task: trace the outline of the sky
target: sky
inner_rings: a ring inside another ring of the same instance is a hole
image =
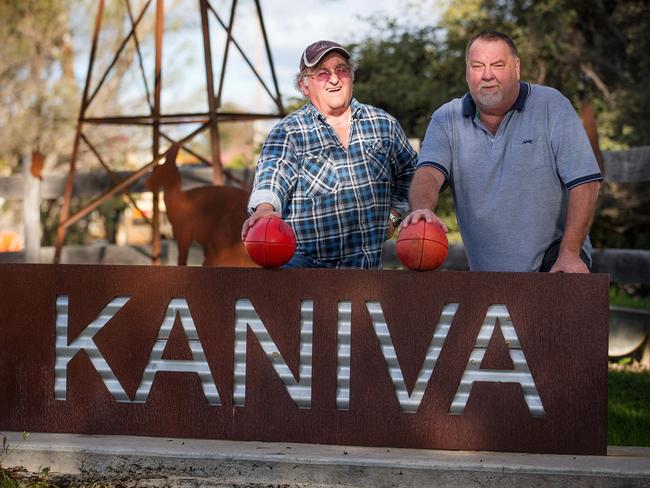
[[[298,62],[304,48],[309,44],[320,39],[331,39],[343,44],[360,40],[369,36],[381,36],[381,32],[374,31],[370,17],[401,17],[406,15],[404,7],[408,4],[418,4],[429,5],[429,11],[433,10],[431,6],[432,2],[411,2],[396,0],[331,0],[327,1],[305,0],[292,1],[282,0],[268,0],[262,4],[268,36],[276,66],[281,92],[295,97],[298,93],[293,84],[293,79],[298,69]],[[418,22],[424,21],[424,16],[419,18]]]
[[[370,18],[398,17],[411,25],[425,25],[435,22],[435,14],[440,11],[441,0],[260,0],[265,26],[281,94],[284,99],[300,96],[293,83],[301,53],[307,45],[321,39],[331,39],[343,44],[383,35],[374,28]],[[207,104],[201,23],[197,0],[178,0],[165,3],[165,24],[174,27],[165,32],[163,51],[163,90],[162,97],[163,113],[201,111]],[[254,112],[264,112],[273,110],[272,101],[233,45],[228,58],[222,100],[236,104],[241,109]],[[239,0],[235,17],[233,35],[273,93],[272,79],[253,0]],[[85,77],[89,55],[93,13],[86,12],[85,19],[80,19],[80,33],[78,37],[77,76],[81,85]],[[215,84],[219,78],[226,37],[225,32],[214,16],[210,15],[210,24]],[[145,69],[148,74],[153,73],[153,43],[141,38]],[[211,4],[224,22],[228,22],[231,0],[211,0]],[[124,94],[125,99],[135,99],[141,83],[134,63],[131,83],[132,92]],[[156,10],[152,7],[149,12],[151,19]],[[102,50],[100,37],[99,53],[107,52]],[[136,112],[141,111],[132,103]]]

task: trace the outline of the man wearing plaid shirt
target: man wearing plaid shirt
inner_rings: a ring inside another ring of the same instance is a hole
[[[382,110],[363,104],[352,98],[353,74],[349,52],[333,41],[319,41],[307,47],[301,58],[297,85],[310,102],[285,118],[271,130],[262,148],[249,205],[250,218],[243,225],[242,238],[258,219],[267,215],[281,216],[296,233],[297,251],[286,267],[380,268],[383,241],[392,234],[408,204],[408,189],[417,158],[397,120]]]

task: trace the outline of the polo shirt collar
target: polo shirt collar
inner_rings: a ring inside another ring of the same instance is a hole
[[[519,84],[519,93],[517,98],[509,110],[515,110],[520,111],[524,109],[525,103],[530,91],[530,86],[528,83],[520,81]],[[464,116],[475,117],[476,113],[476,104],[468,91],[462,99],[462,108]]]

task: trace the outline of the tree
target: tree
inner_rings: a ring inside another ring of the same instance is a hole
[[[30,155],[33,149],[49,153],[53,150],[60,151],[69,144],[66,135],[72,133],[72,122],[77,92],[73,74],[73,52],[68,22],[69,0],[53,2],[41,0],[0,2],[0,37],[3,41],[0,45],[0,125],[3,129],[3,136],[0,140],[0,168],[7,172],[18,168],[21,155]]]
[[[641,88],[650,76],[650,42],[647,33],[650,29],[650,7],[646,1],[634,0],[589,2],[585,1],[551,0],[540,2],[528,0],[460,0],[448,6],[442,20],[450,45],[459,45],[482,29],[491,28],[508,33],[517,43],[522,61],[522,78],[557,88],[577,105],[588,99],[597,109],[602,144],[612,149],[647,144],[650,139],[650,115],[644,108],[650,100],[650,91]]]
[[[454,54],[445,49],[444,42],[440,41],[440,28],[423,28],[412,31],[400,26],[395,20],[377,21],[373,29],[386,34],[379,38],[371,38],[349,45],[354,59],[358,60],[358,68],[355,73],[354,94],[360,101],[383,108],[397,118],[408,136],[414,138],[421,138],[426,130],[431,113],[439,106],[451,98],[461,96],[465,90],[462,86],[464,75]]]
[[[529,0],[456,0],[446,4],[438,24],[428,28],[414,28],[394,18],[381,20],[369,19],[378,34],[349,45],[360,65],[355,82],[355,93],[361,100],[384,108],[397,117],[411,137],[422,137],[430,113],[449,99],[460,96],[467,91],[464,75],[464,53],[467,40],[474,34],[488,28],[508,33],[517,43],[522,61],[522,79],[549,85],[561,90],[578,107],[583,100],[589,100],[596,109],[603,147],[615,149],[647,144],[650,139],[650,113],[646,109],[650,101],[650,92],[646,86],[650,73],[650,3],[640,0],[610,0],[590,1],[548,0],[544,2]],[[420,9],[419,16],[434,16],[434,12],[428,13],[425,5],[409,4],[411,10]]]

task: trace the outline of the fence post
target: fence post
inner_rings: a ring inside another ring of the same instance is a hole
[[[39,177],[35,177],[32,173],[32,168],[33,160],[26,154],[21,155],[22,164],[23,180],[24,184],[23,189],[24,194],[23,201],[24,254],[24,262],[30,262],[35,263],[40,262],[41,237],[42,231],[40,223],[40,203],[41,181]]]

